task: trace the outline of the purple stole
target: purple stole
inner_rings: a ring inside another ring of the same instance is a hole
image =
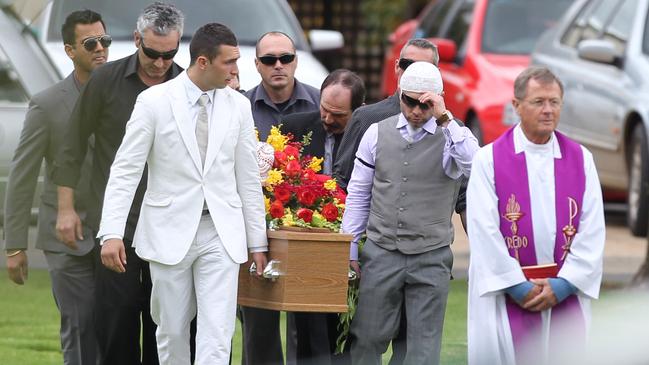
[[[513,127],[493,143],[493,153],[496,194],[498,198],[498,208],[500,215],[500,229],[511,256],[518,259],[522,267],[537,265],[535,246],[532,222],[530,196],[525,153],[515,153]],[[578,229],[585,186],[585,174],[581,146],[555,131],[562,158],[554,160],[556,227],[556,235],[554,253],[554,261],[560,270],[573,238]],[[541,336],[541,312],[526,311],[508,296],[506,296],[507,311],[518,365],[525,362],[521,359],[523,343],[526,349],[530,342]],[[553,348],[552,339],[558,339],[553,334],[562,317],[569,316],[572,324],[577,323],[582,328],[577,332],[585,342],[585,325],[577,296],[571,295],[558,305],[552,308],[550,327],[550,352]],[[579,342],[579,338],[572,338],[577,346]]]

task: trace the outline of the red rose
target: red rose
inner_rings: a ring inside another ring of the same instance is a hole
[[[312,221],[313,211],[309,209],[303,208],[301,208],[297,210],[297,213],[296,213],[299,218],[303,220],[307,223],[309,223]]]
[[[294,178],[300,176],[302,170],[300,164],[297,160],[291,160],[286,164],[285,171],[286,175],[287,175],[292,178]]]
[[[287,156],[284,152],[280,151],[275,151],[274,154],[274,162],[273,166],[276,168],[279,168],[287,163]]]
[[[270,206],[270,213],[271,217],[276,218],[282,218],[284,215],[284,207],[280,201],[276,200]]]
[[[334,198],[338,199],[338,200],[341,204],[345,204],[346,198],[346,193],[340,188],[338,188],[334,194],[333,193]]]
[[[287,203],[290,199],[291,195],[291,191],[283,184],[282,184],[275,186],[273,190],[274,196],[277,200],[283,203]]]
[[[332,222],[336,221],[338,217],[339,212],[337,207],[333,204],[332,203],[328,203],[323,206],[321,214],[327,221]]]
[[[314,203],[317,198],[316,194],[311,190],[307,188],[302,188],[298,190],[297,196],[298,202],[306,206],[310,206],[314,204]]]
[[[300,150],[295,147],[291,145],[286,145],[283,151],[287,156],[291,156],[295,158],[295,159],[299,159]]]
[[[315,174],[314,176],[314,180],[324,183],[325,182],[332,179],[333,178],[329,175],[321,174]]]

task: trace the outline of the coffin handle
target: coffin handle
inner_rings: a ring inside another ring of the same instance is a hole
[[[283,275],[280,269],[280,261],[273,259],[268,262],[266,267],[264,269],[262,274],[263,278],[268,279],[272,281],[276,281],[279,277]],[[250,267],[249,271],[251,275],[255,275],[256,271],[256,264],[253,262]]]

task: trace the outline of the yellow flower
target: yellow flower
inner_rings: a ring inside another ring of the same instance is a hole
[[[294,218],[290,209],[288,208],[285,209],[285,214],[282,218],[282,224],[285,226],[293,226],[295,225],[294,220]]]
[[[270,198],[269,198],[265,196],[264,197],[265,212],[268,213],[270,210]]]
[[[279,184],[279,183],[283,182],[282,172],[281,171],[276,169],[273,169],[268,172],[268,176],[265,182],[267,187],[269,187],[272,192],[272,186]]]
[[[328,179],[324,184],[324,188],[330,191],[335,191],[337,187],[337,185],[335,179]]]
[[[270,133],[267,138],[267,143],[274,147],[274,151],[283,151],[288,140],[288,137],[283,135],[282,134],[277,126],[272,126]]]
[[[322,167],[321,166],[324,160],[323,158],[320,158],[313,156],[310,162],[309,163],[308,167],[315,172],[319,172],[320,171]]]
[[[259,132],[257,128],[255,128],[255,130],[256,140],[259,141]]]

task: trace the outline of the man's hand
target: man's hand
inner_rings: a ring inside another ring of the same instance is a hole
[[[436,119],[442,116],[447,109],[446,109],[444,100],[443,95],[438,94],[434,92],[429,91],[424,93],[418,98],[421,103],[426,103],[432,105],[433,111],[433,115]],[[442,125],[444,127],[449,123],[447,122]]]
[[[58,211],[56,225],[56,232],[57,238],[69,247],[76,250],[78,247],[75,240],[83,240],[82,227],[81,220],[74,209],[59,209]]]
[[[553,291],[548,279],[531,279],[530,281],[542,290],[533,298],[528,301],[524,302],[523,308],[532,311],[542,311],[551,308],[556,305],[558,301]]]
[[[263,273],[263,271],[267,264],[267,253],[265,252],[255,252],[253,253],[252,254],[252,261],[255,263],[256,267],[256,276],[261,277]]]
[[[7,257],[7,269],[9,277],[13,282],[19,285],[23,285],[28,277],[28,261],[27,256],[25,251],[21,251],[21,252],[11,257]]]
[[[349,264],[352,269],[356,274],[358,279],[360,280],[361,276],[361,271],[359,263],[357,260],[350,260],[350,262]]]
[[[107,239],[104,243],[101,249],[101,260],[103,265],[109,269],[119,273],[124,273],[126,270],[126,255],[123,240],[121,239]]]

